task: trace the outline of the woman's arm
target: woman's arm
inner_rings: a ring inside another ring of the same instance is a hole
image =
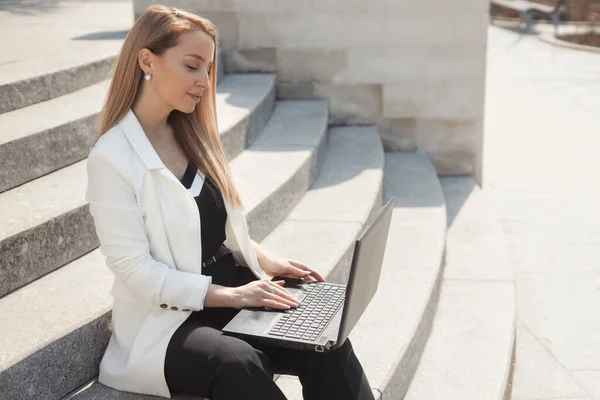
[[[236,304],[235,299],[235,292],[232,290],[233,288],[214,284],[210,284],[204,301],[204,308],[211,307],[232,307]]]
[[[267,257],[267,255],[265,251],[261,248],[259,244],[254,241],[255,240],[250,239],[251,242],[257,256],[259,263],[261,267],[262,268],[265,262],[265,257]]]
[[[272,277],[279,276],[285,277],[300,278],[310,280],[325,281],[325,279],[317,272],[303,263],[296,260],[283,258],[267,251],[261,248],[258,243],[257,243],[251,239],[251,242],[255,250],[260,266],[266,274]]]
[[[87,158],[88,187],[85,198],[89,205],[90,212],[93,217],[96,231],[100,244],[100,251],[106,258],[106,265],[113,273],[130,291],[132,295],[152,308],[159,308],[169,310],[173,305],[179,309],[202,310],[211,279],[207,276],[178,270],[154,259],[150,253],[150,247],[142,212],[137,202],[136,196],[131,184],[123,171],[108,154],[109,149],[94,147]]]
[[[283,288],[284,281],[254,280],[242,286],[234,287],[226,287],[213,284],[210,285],[205,301],[205,307],[230,307],[240,309],[246,307],[269,307],[277,309],[288,309],[298,306],[299,302],[287,289]]]
[[[238,308],[243,307],[243,299],[244,295],[243,290],[238,287],[227,287],[214,284],[210,284],[204,303],[204,307],[231,307]],[[250,239],[257,256],[261,269],[267,254],[254,240]]]

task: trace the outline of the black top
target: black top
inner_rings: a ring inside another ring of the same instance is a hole
[[[227,217],[227,213],[223,203],[222,195],[217,185],[206,175],[200,194],[194,197],[198,206],[201,217],[202,262],[205,262],[212,257],[224,242],[226,238],[225,227]],[[181,181],[185,188],[190,189],[195,179],[201,179],[192,163],[188,162],[188,166]]]

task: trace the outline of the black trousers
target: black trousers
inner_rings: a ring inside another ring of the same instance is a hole
[[[170,339],[167,350],[164,369],[166,381],[171,392],[203,397],[213,400],[282,400],[286,398],[273,380],[274,373],[298,376],[303,388],[304,400],[374,400],[370,386],[360,363],[354,353],[349,339],[338,349],[329,353],[319,353],[271,346],[224,335],[221,330],[240,310],[233,308],[210,308],[191,313]],[[212,276],[215,284],[232,287],[240,286],[257,279],[249,268],[236,265],[230,253],[204,269],[204,274]]]

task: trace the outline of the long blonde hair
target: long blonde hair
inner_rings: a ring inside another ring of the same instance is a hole
[[[147,48],[157,55],[163,54],[167,49],[176,45],[181,34],[200,29],[213,38],[215,51],[213,55],[213,64],[209,74],[211,88],[203,95],[194,112],[187,114],[174,109],[167,119],[174,129],[176,139],[184,153],[194,166],[212,179],[218,186],[223,196],[231,203],[243,209],[244,207],[238,192],[222,146],[218,129],[216,112],[217,58],[218,35],[216,27],[209,20],[187,11],[164,5],[154,5],[149,7],[141,14],[127,34],[111,74],[112,78],[104,105],[99,118],[99,137],[113,127],[128,111],[135,101],[144,74],[137,61],[139,51],[143,48]]]

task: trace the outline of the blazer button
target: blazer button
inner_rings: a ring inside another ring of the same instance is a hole
[[[168,305],[163,303],[163,304],[160,305],[161,308],[167,308],[168,306]]]
[[[173,307],[172,305],[171,310],[176,311],[178,310],[178,307],[174,306]]]
[[[190,311],[190,309],[183,309],[181,310],[185,312]]]

